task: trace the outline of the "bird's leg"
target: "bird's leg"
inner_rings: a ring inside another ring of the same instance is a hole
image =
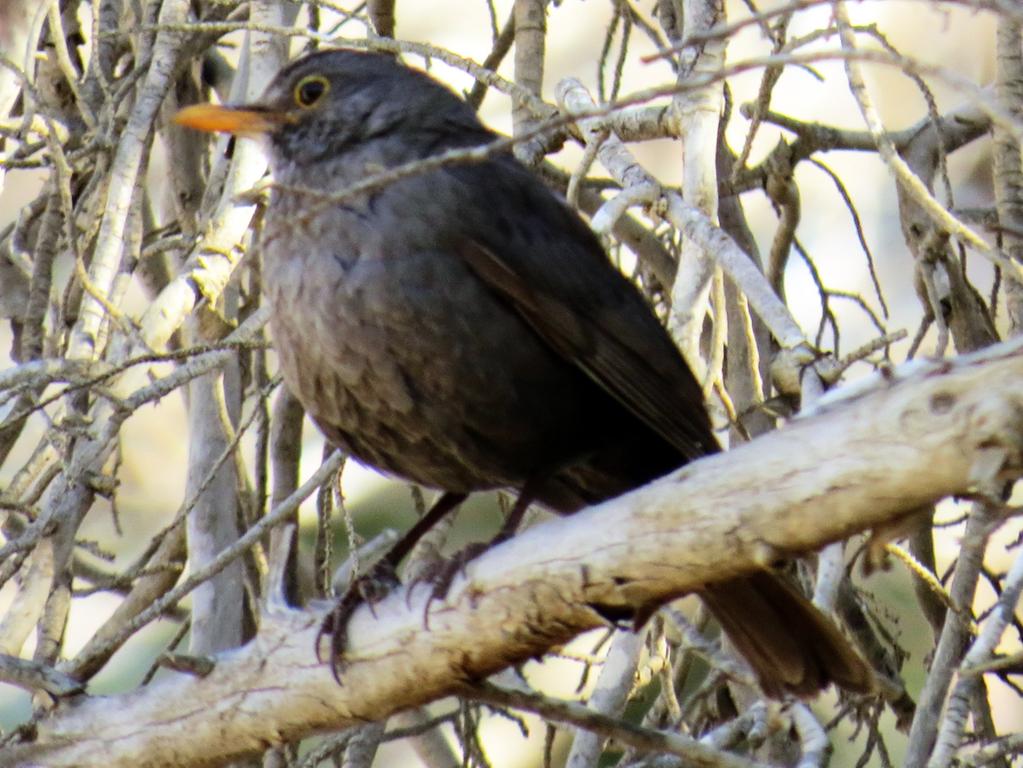
[[[447,514],[460,504],[467,496],[463,493],[445,492],[422,517],[391,548],[368,572],[352,580],[342,595],[336,600],[333,610],[323,621],[316,642],[317,654],[320,659],[320,641],[325,635],[330,637],[330,658],[331,670],[338,683],[342,658],[348,639],[347,625],[356,608],[365,601],[372,603],[378,599],[380,581],[393,580],[398,566],[423,536]]]
[[[501,543],[509,539],[516,534],[527,510],[535,498],[535,484],[531,481],[527,481],[498,533],[491,541],[489,547]]]
[[[466,493],[459,493],[445,492],[433,505],[391,549],[384,557],[383,561],[390,565],[392,570],[396,570],[401,561],[409,554],[421,538],[467,497]]]
[[[476,557],[515,535],[527,510],[536,497],[536,489],[542,480],[536,479],[526,482],[498,532],[491,540],[468,545],[443,562],[431,576],[432,590],[424,609],[424,625],[428,626],[428,613],[432,602],[445,598],[456,575],[463,572],[467,564]]]

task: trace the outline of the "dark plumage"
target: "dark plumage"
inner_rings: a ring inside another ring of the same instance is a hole
[[[202,108],[182,121],[200,128],[266,136],[275,183],[263,233],[265,282],[273,310],[272,327],[286,382],[330,440],[368,464],[422,484],[460,495],[492,488],[529,488],[531,497],[564,514],[637,487],[688,461],[719,450],[695,378],[636,288],[610,264],[598,241],[580,217],[509,154],[475,164],[450,165],[330,205],[293,187],[336,193],[382,170],[455,148],[482,145],[495,138],[466,103],[431,78],[382,55],[340,50],[314,54],[292,64],[278,76],[257,105],[236,109]],[[802,597],[765,572],[708,588],[702,595],[770,693],[811,694],[832,680],[849,688],[865,688],[869,674],[835,628]]]

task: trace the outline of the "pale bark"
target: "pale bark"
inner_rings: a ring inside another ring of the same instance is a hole
[[[673,107],[679,121],[678,131],[683,143],[683,176],[681,190],[683,199],[717,224],[718,184],[716,170],[718,127],[723,100],[722,84],[711,82],[703,87],[687,89],[673,98]],[[711,284],[717,266],[703,243],[687,236],[683,241],[678,270],[672,289],[672,305],[668,326],[676,342],[700,380],[707,374],[700,347],[705,317],[709,308]],[[720,39],[693,46],[684,53],[680,70],[680,82],[721,70],[724,64],[727,40]],[[686,0],[683,5],[686,36],[703,35],[724,20],[724,6],[720,0]],[[715,324],[725,322],[724,306],[717,306]]]

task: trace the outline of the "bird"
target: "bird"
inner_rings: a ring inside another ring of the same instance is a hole
[[[596,235],[574,209],[504,148],[474,162],[436,163],[420,173],[398,174],[388,183],[345,192],[375,175],[449,152],[492,144],[500,139],[462,98],[436,79],[385,54],[342,48],[308,54],[283,68],[255,103],[235,106],[193,105],[175,116],[180,125],[258,139],[266,149],[273,181],[260,243],[272,333],[285,383],[329,441],[367,465],[443,493],[389,556],[395,566],[417,537],[470,493],[509,488],[520,494],[503,534],[510,535],[530,502],[564,515],[639,487],[689,462],[720,451],[697,379],[638,288],[612,264]],[[699,594],[769,696],[812,696],[832,682],[854,692],[870,689],[871,672],[836,626],[793,587],[771,572],[761,571],[702,587]],[[343,637],[337,622],[326,628]]]

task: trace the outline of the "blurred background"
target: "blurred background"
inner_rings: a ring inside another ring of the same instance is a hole
[[[137,411],[124,425],[116,459],[118,486],[111,500],[98,499],[79,531],[113,572],[134,561],[184,503],[188,462],[187,412],[178,391]],[[927,78],[939,115],[971,102],[993,80],[996,15],[963,4],[891,1],[849,5],[854,24],[875,28],[902,57],[955,74],[955,83],[932,71]],[[893,362],[904,360],[923,313],[914,285],[914,262],[902,236],[895,186],[890,172],[873,152],[833,151],[816,155],[840,179],[859,219],[888,308],[885,329],[907,331],[884,355]],[[852,217],[832,177],[805,161],[794,172],[803,205],[796,235],[825,287],[858,296],[879,317],[884,317]],[[555,104],[554,88],[562,77],[577,77],[595,94],[612,73],[597,66],[619,3],[611,0],[562,0],[548,7],[548,36],[543,99]],[[512,10],[512,1],[433,0],[397,3],[396,39],[424,42],[481,63],[491,51],[493,19],[502,24]],[[809,67],[787,66],[773,93],[770,109],[795,120],[860,131],[864,124],[839,60],[824,58]],[[889,631],[910,654],[903,671],[909,692],[915,696],[926,673],[933,635],[918,610],[909,573],[895,562],[886,571],[853,575]],[[385,528],[406,529],[415,518],[414,497],[408,486],[348,461],[342,476],[343,500],[360,538],[370,540]],[[524,714],[522,723],[484,713],[479,733],[491,765],[502,768],[523,768],[542,764],[546,728],[538,718]],[[90,683],[91,693],[124,691],[136,687],[176,631],[173,621],[153,622],[129,641]],[[572,698],[586,697],[596,675],[583,675],[584,660],[599,660],[601,633],[590,633],[564,649],[564,654],[524,665],[526,678],[548,694]],[[888,131],[900,131],[926,118],[928,107],[915,82],[899,67],[864,63],[868,87]],[[993,205],[990,138],[984,137],[952,153],[947,160],[956,209],[987,209]],[[122,597],[117,592],[101,591],[73,599],[62,655],[73,656],[113,612]],[[785,273],[786,301],[809,337],[813,339],[823,318],[819,291],[805,260],[793,257]],[[652,43],[634,28],[621,71],[621,95],[674,82],[674,73],[664,61],[643,62],[642,56],[656,52]],[[0,228],[11,224],[42,189],[46,170],[8,168],[0,197]],[[764,69],[754,65],[727,77],[733,107],[726,135],[733,149],[740,150],[751,126],[738,107],[756,100]],[[674,139],[631,143],[636,158],[665,185],[678,185],[682,174],[680,143]],[[838,353],[843,355],[879,336],[878,329],[856,301],[832,298],[831,307],[841,331]],[[475,498],[461,510],[448,547],[485,538],[497,529],[497,497]],[[174,225],[167,152],[158,139],[147,174],[155,227]],[[740,198],[761,252],[766,253],[778,226],[778,214],[762,190],[750,190]],[[938,520],[954,522],[935,536],[937,574],[946,573],[958,553],[964,508],[950,501],[938,510]],[[1000,733],[1023,730],[1019,692],[993,679],[990,684],[991,712]],[[4,488],[50,426],[46,414],[32,416],[0,471],[0,488]],[[771,43],[753,23],[731,34],[726,57],[731,65],[771,54]],[[987,551],[986,565],[993,574],[1007,570],[1021,525],[1012,520],[999,530]],[[0,683],[0,726],[8,730],[31,715],[29,694]],[[797,12],[789,25],[790,40],[830,26],[833,8],[822,2]],[[410,55],[405,60],[466,93],[474,82],[468,75],[440,60]],[[511,101],[492,88],[480,108],[483,121],[501,132],[511,133]],[[854,765],[862,752],[864,735],[843,720],[832,765]],[[792,134],[765,122],[756,135],[747,165],[754,166]],[[303,432],[301,477],[307,478],[321,462],[324,441],[308,422]],[[311,553],[316,524],[315,498],[301,509],[304,580],[311,583]],[[995,275],[986,259],[972,254],[966,263],[968,277],[983,297],[990,294]],[[126,393],[172,370],[172,362],[131,369],[117,387]],[[887,710],[880,717],[892,764],[899,764],[905,739]],[[408,746],[400,742],[382,746],[376,766],[416,764]],[[138,317],[151,300],[137,283],[130,285],[121,306],[127,316]],[[582,149],[571,141],[550,159],[568,172],[580,161]],[[11,325],[0,322],[0,366],[13,367]],[[218,47],[228,61],[237,54],[244,32],[224,35]],[[829,692],[814,705],[824,723],[837,711],[836,696]],[[74,268],[66,252],[55,265],[54,285],[64,285]],[[980,580],[976,609],[982,610],[996,598],[991,581]],[[335,525],[334,559],[342,560],[349,544],[341,523]],[[869,373],[879,360],[876,355],[848,370],[846,382]],[[728,20],[749,18],[747,2],[726,2]],[[653,25],[653,1],[641,0],[629,6]],[[655,683],[638,680],[637,706],[655,693]],[[834,37],[806,46],[805,51],[834,51],[839,44]],[[365,36],[365,27],[353,21],[341,27],[341,36]],[[934,354],[934,327],[921,342],[919,355]],[[244,437],[241,448],[251,466],[256,435]],[[343,17],[323,6],[321,30]],[[12,598],[13,582],[0,589],[0,614]],[[91,29],[90,3],[79,5],[85,34]],[[829,331],[819,340],[822,348],[835,351],[836,339]],[[339,2],[339,9],[359,14],[362,4]],[[0,40],[10,5],[0,3]],[[564,754],[565,735],[556,738],[554,755]],[[513,78],[510,55],[498,71]],[[621,27],[609,42],[615,52],[621,44]],[[1004,651],[1020,650],[1007,633]],[[761,2],[756,6],[764,12],[783,3]],[[438,702],[431,711],[448,711],[452,702]],[[298,36],[290,43],[294,54],[305,42]],[[664,663],[653,655],[641,669]],[[10,402],[0,406],[0,418],[10,414]],[[692,614],[696,603],[682,600],[681,606]],[[598,165],[590,176],[607,176]],[[635,264],[625,252],[623,268]],[[995,318],[1004,333],[1004,313]],[[296,24],[308,23],[303,9]],[[31,639],[22,654],[34,651]]]

